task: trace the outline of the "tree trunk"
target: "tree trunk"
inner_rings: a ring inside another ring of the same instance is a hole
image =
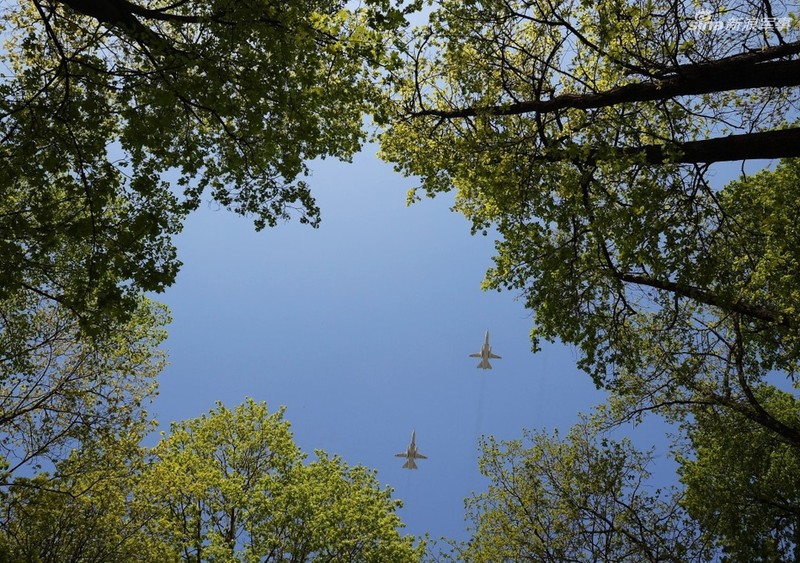
[[[544,152],[533,156],[531,161],[548,162],[570,162],[589,164],[643,155],[646,163],[655,166],[667,164],[707,164],[733,161],[800,157],[800,128],[776,130],[743,134],[686,142],[675,141],[671,143],[623,147],[606,146],[592,148],[586,157],[575,157],[576,152],[562,148],[548,149]]]
[[[676,158],[669,155],[668,145],[648,145],[641,147],[624,148],[620,151],[626,155],[644,153],[647,162],[655,165],[667,162],[707,164],[719,162],[761,159],[771,159],[800,157],[800,128],[789,129],[750,133],[675,144],[680,153]]]
[[[800,41],[767,50],[751,57],[743,54],[718,61],[678,67],[669,77],[619,86],[606,91],[577,94],[563,94],[548,100],[535,100],[523,101],[507,105],[478,108],[473,107],[453,110],[424,110],[414,113],[414,117],[427,115],[448,118],[462,118],[475,116],[479,114],[492,115],[514,115],[530,113],[549,113],[566,109],[597,109],[621,104],[663,100],[679,97],[757,88],[776,87],[788,87],[800,85],[800,60],[754,62],[766,56],[785,56],[800,52]]]

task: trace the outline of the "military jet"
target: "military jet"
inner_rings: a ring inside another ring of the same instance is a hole
[[[417,450],[415,442],[415,429],[411,436],[411,441],[406,451],[396,454],[396,457],[405,457],[406,461],[402,468],[411,469],[416,469],[418,468],[414,460],[417,459],[428,459],[425,455],[420,454]]]
[[[487,330],[485,334],[485,339],[481,351],[478,353],[470,354],[470,357],[476,357],[481,358],[481,360],[477,367],[483,369],[493,369],[488,359],[502,359],[499,355],[492,353],[492,349],[489,343],[489,331]]]

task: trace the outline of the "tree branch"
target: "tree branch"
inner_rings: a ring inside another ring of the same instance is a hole
[[[547,100],[530,100],[504,105],[443,110],[430,109],[412,113],[411,117],[434,116],[448,119],[471,117],[479,115],[516,115],[530,113],[550,113],[566,109],[597,109],[620,104],[669,99],[681,96],[697,95],[745,89],[773,87],[784,87],[800,85],[800,60],[754,62],[770,56],[776,57],[800,53],[800,41],[762,50],[758,58],[748,53],[718,61],[678,67],[670,76],[655,81],[631,83],[604,91],[579,94],[562,94]]]
[[[643,154],[648,164],[663,164],[667,163],[686,164],[706,164],[746,160],[791,158],[800,156],[800,128],[783,129],[743,134],[693,141],[613,149],[605,160],[623,156],[630,156]],[[676,149],[678,154],[674,155]]]
[[[787,314],[769,308],[740,301],[728,302],[712,292],[676,282],[660,280],[645,276],[614,271],[614,275],[622,281],[646,286],[671,292],[690,299],[728,311],[744,315],[748,317],[773,323],[790,328],[796,326],[796,320]]]
[[[168,42],[160,35],[141,23],[134,14],[134,10],[137,6],[125,0],[107,0],[100,2],[89,0],[56,0],[61,4],[67,6],[76,12],[94,19],[113,29],[119,29],[142,45],[156,46],[162,49],[169,48]]]

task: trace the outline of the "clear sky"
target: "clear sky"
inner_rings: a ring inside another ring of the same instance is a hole
[[[310,183],[322,211],[323,223],[317,230],[294,221],[256,234],[249,219],[208,206],[191,216],[177,242],[183,267],[175,285],[157,298],[170,306],[174,319],[169,329],[170,364],[160,377],[160,394],[152,411],[162,424],[204,414],[219,400],[231,409],[248,397],[266,401],[272,411],[285,404],[297,444],[310,455],[317,448],[378,470],[378,477],[405,505],[400,513],[409,533],[467,539],[463,500],[472,492],[485,490],[488,482],[478,474],[478,436],[489,433],[500,439],[519,439],[523,428],[566,429],[604,397],[576,367],[576,352],[561,345],[547,345],[535,356],[530,350],[531,315],[513,293],[483,292],[479,286],[494,250],[492,237],[471,236],[467,219],[450,211],[451,195],[405,207],[406,190],[414,184],[374,157],[375,147],[369,147],[350,164],[327,161],[315,163]],[[416,429],[418,449],[430,459],[418,461],[418,471],[403,470],[403,460],[393,456],[406,448],[412,429]],[[479,350],[486,329],[501,360],[493,360],[493,371],[476,370],[478,360],[467,356]]]

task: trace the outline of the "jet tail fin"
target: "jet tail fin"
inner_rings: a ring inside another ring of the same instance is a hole
[[[418,468],[413,458],[408,458],[406,462],[403,466],[403,468],[410,469],[418,469]]]

